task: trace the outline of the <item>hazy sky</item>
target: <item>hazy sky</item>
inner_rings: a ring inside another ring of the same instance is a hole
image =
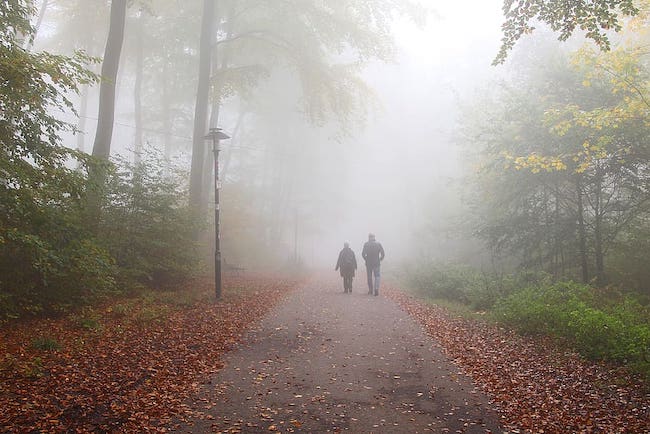
[[[383,105],[383,111],[369,120],[367,130],[349,141],[351,160],[349,167],[351,174],[349,200],[341,204],[342,221],[327,239],[337,246],[347,238],[355,250],[360,250],[369,230],[375,232],[391,257],[396,259],[413,254],[417,247],[417,233],[428,209],[436,209],[436,203],[425,203],[445,194],[448,179],[456,174],[457,148],[451,143],[459,100],[470,97],[474,90],[499,70],[490,64],[499,49],[502,21],[501,0],[474,1],[469,8],[467,2],[429,0],[426,5],[435,10],[424,28],[419,28],[412,23],[403,21],[396,24],[396,32],[399,51],[395,64],[375,64],[368,68],[367,80],[376,91]]]

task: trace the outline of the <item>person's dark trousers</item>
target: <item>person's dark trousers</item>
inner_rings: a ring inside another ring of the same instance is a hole
[[[368,294],[372,296],[373,292],[375,296],[377,296],[380,282],[380,267],[378,266],[371,267],[367,266],[367,278],[369,290]]]
[[[345,276],[343,277],[344,285],[344,292],[349,293],[347,292],[351,293],[352,289],[352,280],[353,280],[352,276]]]
[[[369,290],[367,294],[372,295],[373,291],[373,283],[372,278],[373,276],[372,267],[366,265],[367,275],[367,281]]]

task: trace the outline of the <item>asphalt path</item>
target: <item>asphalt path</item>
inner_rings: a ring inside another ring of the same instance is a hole
[[[177,432],[241,432],[245,433],[292,432],[316,433],[337,432],[372,433],[469,433],[502,432],[496,413],[489,407],[488,400],[441,350],[438,344],[411,318],[380,292],[378,297],[368,295],[359,278],[355,280],[352,294],[343,294],[340,279],[316,279],[294,293],[247,334],[242,344],[224,357],[225,367],[201,387],[193,406],[197,414],[178,427]]]

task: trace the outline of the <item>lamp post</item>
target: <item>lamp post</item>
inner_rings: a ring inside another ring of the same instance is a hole
[[[220,149],[219,148],[219,141],[231,138],[227,134],[223,133],[220,128],[210,128],[209,132],[204,138],[212,140],[214,159],[214,185],[215,207],[215,261],[214,265],[215,269],[215,294],[218,301],[221,297],[222,288],[221,279],[221,262],[220,239],[220,212],[219,191],[220,187],[219,174],[219,162],[218,157]]]

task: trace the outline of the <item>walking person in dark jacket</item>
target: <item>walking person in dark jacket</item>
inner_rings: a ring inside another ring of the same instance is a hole
[[[357,266],[356,257],[348,242],[344,242],[344,248],[340,251],[335,270],[340,270],[340,274],[343,278],[344,289],[344,293],[351,293],[352,289],[352,282]]]
[[[385,255],[382,245],[376,241],[374,234],[370,233],[368,237],[368,241],[363,245],[362,256],[365,261],[367,273],[367,279],[369,290],[368,294],[377,296],[380,283],[380,264]]]

